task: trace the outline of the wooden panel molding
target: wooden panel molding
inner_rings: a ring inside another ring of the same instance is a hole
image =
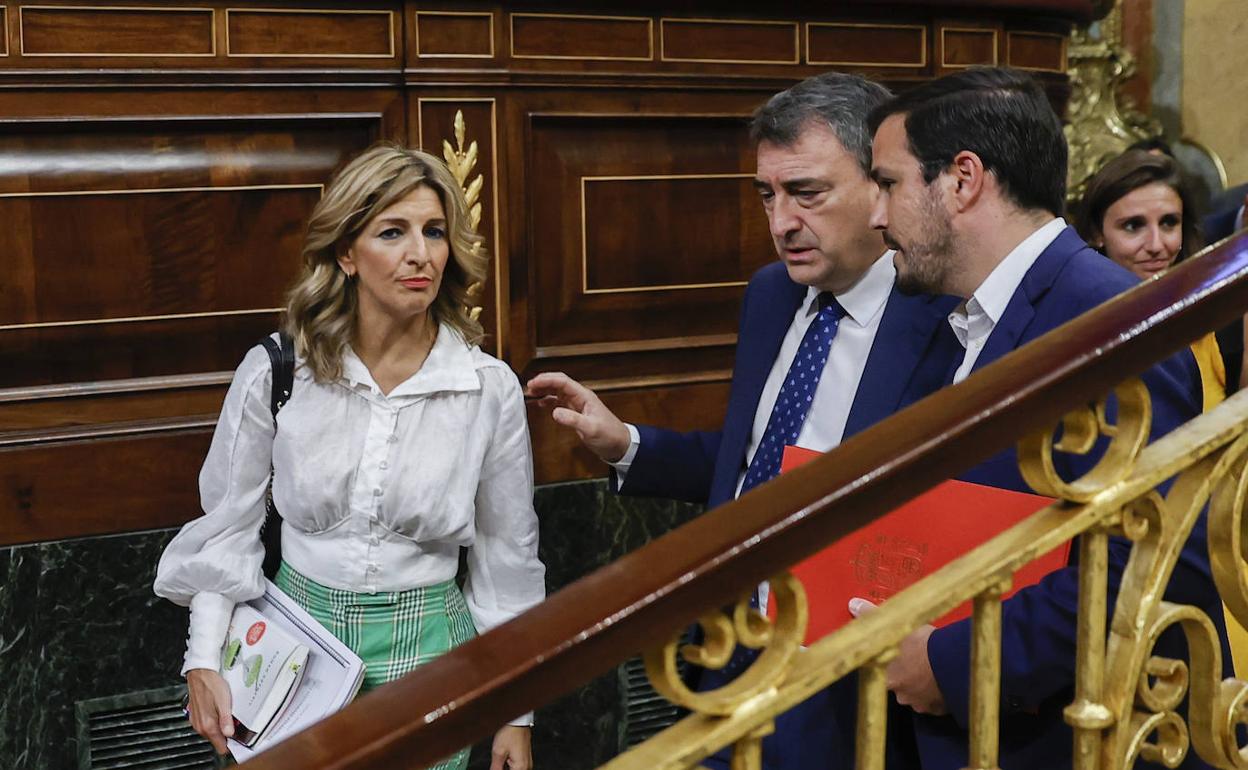
[[[587,295],[739,287],[746,285],[737,255],[767,253],[772,242],[750,173],[670,174],[622,176],[590,176],[581,178],[581,259],[582,293]],[[701,227],[694,223],[715,221],[721,214],[724,201],[736,201],[734,209],[746,213],[738,229]],[[680,255],[679,259],[652,259],[657,244],[667,253]]]
[[[139,7],[23,5],[19,7],[18,30],[22,57],[87,57],[91,56],[159,58],[216,57],[216,11],[210,8],[151,6]]]
[[[389,10],[373,10],[256,8],[228,8],[226,12],[226,54],[231,57],[288,58],[396,58],[394,12]]]
[[[662,61],[732,64],[796,64],[800,62],[799,39],[799,23],[791,21],[750,21],[730,19],[687,19],[663,18],[660,22],[660,57]]]
[[[1011,31],[1006,31],[1006,62],[1009,66],[1025,70],[1060,73],[1067,72],[1067,50],[1068,36],[1052,33]]]
[[[9,26],[8,22],[9,16],[7,7],[0,7],[0,57],[5,57],[9,56]]]
[[[512,356],[518,370],[560,368],[587,379],[615,380],[662,376],[688,377],[730,367],[742,281],[775,256],[760,203],[751,185],[753,153],[746,136],[744,116],[548,114],[530,116],[530,164],[542,173],[529,176],[528,289],[534,323],[531,358]]]
[[[414,21],[413,34],[416,57],[459,58],[495,58],[494,33],[494,16],[493,12],[443,11],[416,10],[413,15]]]
[[[599,61],[648,61],[654,59],[653,42],[653,20],[647,17],[528,13],[513,13],[509,15],[510,27],[510,54],[513,59],[551,59]]]
[[[220,407],[233,374],[227,371],[192,375],[134,378],[92,383],[72,383],[33,387],[0,389],[0,444],[14,431],[34,431],[79,427],[215,413]]]
[[[998,65],[998,51],[999,33],[997,29],[965,26],[940,26],[939,34],[940,67],[947,69],[964,68],[979,65]]]
[[[152,422],[145,425],[127,424],[114,431],[107,427],[54,442],[0,448],[0,546],[177,526],[200,514],[197,477],[211,438],[215,414],[198,419]]]
[[[19,280],[5,280],[0,289],[0,330],[157,320],[273,312],[272,299],[279,295],[295,266],[290,259],[301,251],[301,233],[289,225],[306,217],[321,195],[321,184],[307,184],[52,192],[0,193],[0,218],[10,224],[0,232],[0,252],[12,255],[25,267]],[[67,222],[128,222],[128,227],[66,227]],[[258,263],[254,255],[263,249],[286,258]],[[118,255],[127,257],[128,269],[119,269]]]
[[[928,63],[928,26],[921,24],[900,24],[841,22],[835,23],[811,22],[806,24],[806,59],[808,64],[832,66],[897,68],[925,68]]]
[[[229,370],[262,334],[273,329],[281,299],[298,266],[304,223],[331,172],[345,157],[372,142],[376,120],[354,117],[257,121],[231,118],[100,122],[50,121],[8,124],[0,128],[0,214],[8,224],[0,236],[0,250],[8,256],[7,270],[0,272],[0,359],[14,365],[0,368],[0,388]]]

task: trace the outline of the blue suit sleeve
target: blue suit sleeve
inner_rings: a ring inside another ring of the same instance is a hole
[[[1077,550],[1072,550],[1072,564],[1052,573],[1037,584],[1020,590],[1002,604],[1002,664],[1001,693],[1004,711],[1034,711],[1044,700],[1073,688],[1078,604]],[[1199,375],[1190,352],[1186,351],[1150,369],[1143,377],[1152,398],[1153,414],[1152,441],[1199,414],[1201,401]],[[971,625],[968,619],[934,631],[928,641],[928,659],[950,714],[964,728],[968,727],[970,671]],[[1167,600],[1213,608],[1219,602],[1210,575],[1205,540],[1205,520],[1203,514],[1187,541],[1166,592]],[[1119,537],[1110,539],[1108,553],[1108,605],[1111,612],[1131,549],[1131,542]],[[1077,457],[1066,455],[1054,458],[1065,467],[1064,477],[1071,479],[1089,471],[1098,455]],[[1168,482],[1158,490],[1166,492]]]
[[[611,482],[613,491],[630,496],[666,497],[696,503],[706,503],[713,478],[714,466],[722,435],[720,431],[698,431],[683,433],[650,426],[637,425],[640,441],[637,453],[628,471],[623,487],[617,489],[614,473]]]

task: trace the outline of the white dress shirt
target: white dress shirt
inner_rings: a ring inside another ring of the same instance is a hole
[[[166,548],[157,570],[155,593],[192,609],[185,668],[217,668],[233,604],[260,596],[263,549],[257,533],[265,517],[265,490],[272,458],[274,500],[283,517],[283,557],[295,570],[328,587],[362,593],[398,591],[442,583],[456,576],[460,546],[468,547],[469,576],[463,592],[478,632],[485,632],[544,599],[544,568],[537,556],[538,525],[533,506],[532,456],[519,380],[506,365],[465,342],[455,330],[443,324],[426,361],[414,375],[384,395],[361,360],[348,348],[340,379],[318,384],[299,360],[292,395],[279,414],[276,438],[270,410],[271,366],[266,352],[258,346],[247,353],[230,386],[199,481],[204,515],[186,524]]]
[[[960,304],[947,318],[958,340],[967,351],[953,379],[954,384],[960,382],[969,375],[991,333],[1003,315],[1010,301],[1027,273],[1043,251],[1055,240],[1066,227],[1065,221],[1058,217],[1039,228],[1025,239],[1000,262],[967,300]]]

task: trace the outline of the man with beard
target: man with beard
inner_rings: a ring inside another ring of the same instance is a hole
[[[731,391],[722,430],[686,433],[623,423],[589,390],[561,373],[539,374],[528,383],[529,393],[541,397],[556,422],[575,431],[583,443],[613,467],[612,488],[621,494],[678,498],[715,508],[777,474],[784,445],[793,444],[825,452],[847,437],[894,413],[906,392],[923,395],[939,387],[949,366],[926,349],[954,303],[953,299],[903,295],[893,289],[894,259],[868,221],[877,190],[870,178],[870,140],[865,116],[890,95],[883,87],[855,76],[830,73],[806,80],[772,98],[753,118],[750,132],[758,148],[755,180],[780,260],[760,270],[750,281],[743,301]],[[768,770],[803,770],[854,765],[854,684],[851,677],[778,718],[775,733],[764,740],[764,767]],[[697,687],[716,690],[744,670],[752,659],[740,650],[724,670],[701,670]],[[728,768],[723,753],[707,762],[711,768]]]
[[[1087,247],[1062,219],[1067,153],[1061,125],[1038,84],[1028,76],[1002,67],[966,70],[922,85],[875,109],[869,121],[874,133],[872,174],[881,188],[871,221],[896,253],[899,286],[906,290],[957,295],[965,300],[950,316],[942,344],[956,351],[950,379],[955,382],[1137,283],[1131,273]],[[1072,738],[1061,712],[1073,699],[1078,581],[1077,568],[1069,565],[1003,602],[1000,768],[1069,768]],[[940,629],[922,628],[906,640],[888,671],[889,688],[916,711],[915,736],[924,769],[966,767],[971,626],[966,620]],[[1192,355],[1186,351],[1152,367],[1142,376],[1152,398],[1154,439],[1200,413],[1200,382]],[[1228,676],[1230,659],[1217,591],[1210,578],[1203,517],[1192,530],[1166,591],[1166,600],[1201,607],[1221,631]],[[963,480],[1028,492],[1012,449],[996,455],[962,476]],[[1110,539],[1109,592],[1111,607],[1131,545],[1123,538]],[[1098,453],[1055,456],[1060,475],[1071,480],[1089,470]],[[1185,647],[1173,627],[1156,645],[1155,654],[1182,659]],[[1204,766],[1191,752],[1185,766]]]

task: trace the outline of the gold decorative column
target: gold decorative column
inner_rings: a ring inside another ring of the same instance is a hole
[[[1104,163],[1138,140],[1160,136],[1162,132],[1159,122],[1139,112],[1130,99],[1120,94],[1120,87],[1135,71],[1134,57],[1123,45],[1121,7],[1111,0],[1106,4],[1108,11],[1101,20],[1074,30],[1068,51],[1069,73],[1072,89],[1065,131],[1070,150],[1067,193],[1069,202],[1081,198],[1087,181]]]

